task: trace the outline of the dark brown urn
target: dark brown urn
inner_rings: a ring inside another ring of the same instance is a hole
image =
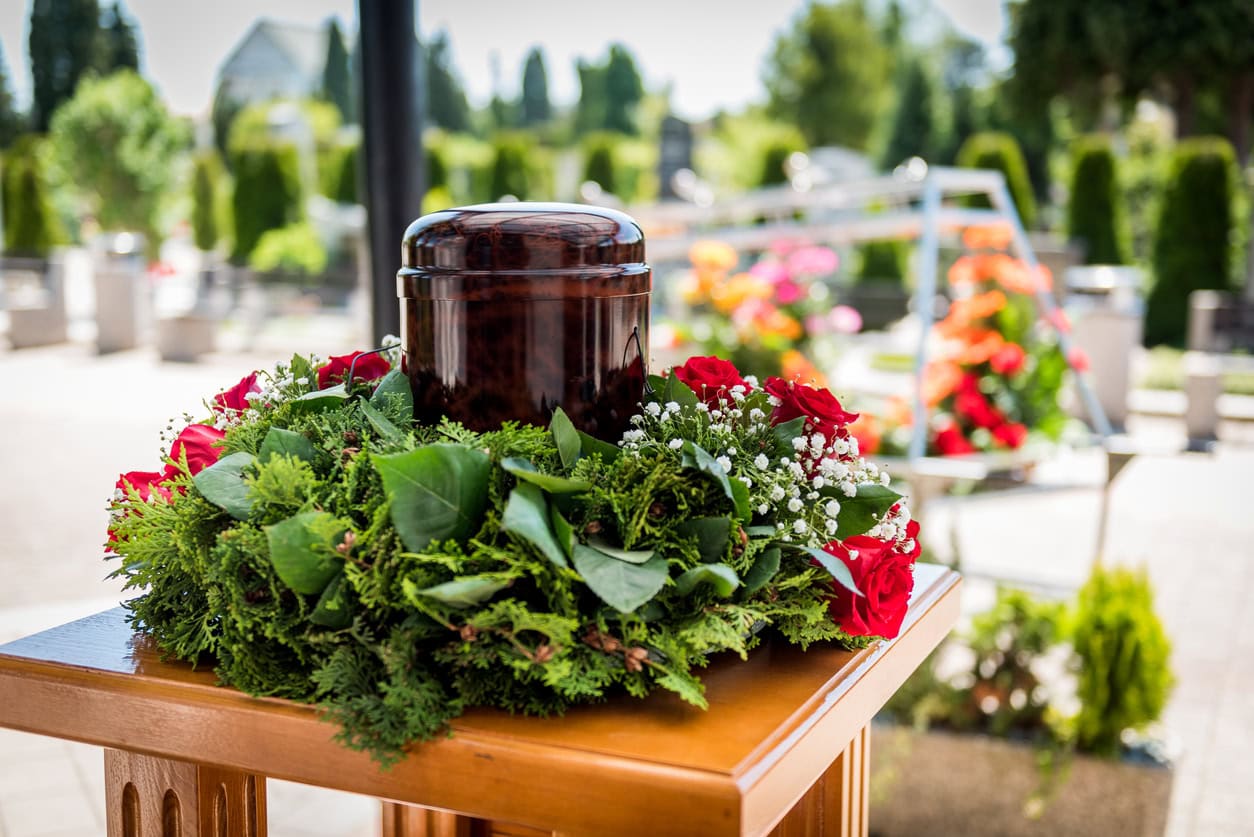
[[[477,430],[493,429],[506,421],[546,425],[559,405],[579,428],[602,439],[618,441],[641,399],[645,380],[651,280],[641,229],[627,214],[606,208],[568,204],[515,202],[461,207],[426,215],[413,222],[405,232],[398,290],[402,308],[402,337],[418,421],[431,422],[445,415]]]

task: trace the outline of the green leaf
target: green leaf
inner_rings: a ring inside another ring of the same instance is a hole
[[[497,576],[486,575],[456,578],[451,581],[423,589],[412,589],[412,583],[406,588],[406,592],[412,595],[422,596],[436,600],[457,609],[468,609],[485,602],[498,592],[512,584],[512,579],[502,579]]]
[[[733,521],[727,517],[706,517],[688,520],[676,526],[676,532],[684,538],[697,538],[697,547],[703,562],[710,563],[718,561],[724,553],[731,537]]]
[[[520,480],[531,483],[552,493],[559,494],[580,493],[589,490],[592,486],[587,481],[570,479],[565,477],[541,473],[532,462],[519,457],[508,457],[501,461],[502,468],[516,477]]]
[[[797,452],[793,446],[793,439],[804,433],[805,416],[800,416],[789,421],[774,425],[772,431],[776,441],[777,455],[795,458]]]
[[[805,552],[818,561],[828,572],[837,583],[861,597],[864,593],[857,588],[849,569],[842,560],[821,549],[809,547],[799,547]]]
[[[682,407],[695,407],[700,401],[696,393],[672,373],[667,379],[664,402],[675,401]]]
[[[667,382],[668,378],[654,374],[650,374],[646,376],[649,387],[654,392],[652,396],[645,394],[646,399],[658,402],[662,402],[666,396]]]
[[[781,550],[777,547],[771,547],[762,552],[748,572],[744,580],[744,593],[749,596],[764,587],[779,570],[781,562]]]
[[[339,572],[325,588],[314,611],[309,618],[311,623],[334,629],[341,629],[349,626],[352,621],[352,616],[349,610],[346,585],[343,573]]]
[[[312,511],[299,514],[264,528],[268,542],[271,562],[283,583],[295,592],[309,595],[321,593],[335,575],[341,571],[344,559],[334,550],[348,527],[328,512]]]
[[[710,584],[714,589],[717,595],[724,598],[729,596],[740,586],[741,582],[733,569],[725,564],[702,564],[685,571],[676,581],[676,586],[680,595],[687,596],[700,584]]]
[[[616,461],[622,451],[618,446],[592,436],[582,431],[577,431],[580,439],[582,455],[589,456],[596,454],[600,455],[603,463],[609,465]]]
[[[728,499],[732,501],[738,519],[747,521],[750,517],[749,490],[742,482],[729,476],[718,463],[714,457],[694,442],[688,440],[683,443],[681,463],[683,467],[694,468],[710,475],[719,483]]]
[[[576,569],[582,576],[590,589],[603,601],[620,612],[630,613],[653,598],[664,585],[668,577],[668,563],[660,556],[655,556],[642,564],[635,564],[617,559],[599,550],[576,543],[573,554],[573,562]]]
[[[307,462],[312,462],[316,456],[316,450],[310,440],[300,433],[273,426],[267,433],[262,442],[259,459],[263,462],[268,461],[274,454],[281,454],[300,459]]]
[[[547,502],[540,488],[530,483],[520,482],[510,494],[502,520],[502,529],[527,541],[536,547],[556,566],[565,568],[569,566],[566,553],[550,527]]]
[[[773,537],[776,533],[776,529],[774,525],[764,524],[744,527],[746,534],[750,537]]]
[[[385,408],[399,396],[400,400],[411,414],[413,410],[413,395],[408,377],[399,369],[393,369],[382,378],[369,400],[370,404],[379,410]]]
[[[294,354],[290,362],[290,372],[293,380],[297,380],[303,378],[310,382],[312,386],[316,386],[317,380],[317,373],[315,369],[307,358],[298,354]]]
[[[258,463],[254,455],[244,452],[238,452],[223,457],[211,466],[201,471],[192,478],[196,489],[210,502],[225,510],[236,520],[246,520],[250,514],[252,509],[252,498],[250,489],[244,478],[244,471],[252,468]]]
[[[403,431],[394,424],[376,408],[366,401],[361,401],[359,405],[362,412],[368,422],[378,435],[384,440],[395,441],[404,437]]]
[[[338,384],[326,389],[309,392],[288,402],[293,410],[299,412],[321,412],[340,407],[348,400],[349,396],[343,384]]]
[[[602,553],[618,560],[633,564],[642,564],[650,560],[654,554],[654,550],[630,551],[613,545],[600,536],[595,536],[588,539],[588,546]]]
[[[582,445],[578,432],[565,412],[559,406],[554,412],[550,425],[550,429],[559,452],[559,456],[564,467],[569,470],[578,459],[581,453]]]
[[[432,444],[402,453],[370,456],[382,478],[385,489],[391,497],[391,519],[403,544],[411,551],[421,551],[433,540],[464,540],[478,530],[488,501],[487,490],[490,471],[490,458],[481,451],[454,444]]]
[[[853,497],[845,497],[842,492],[829,494],[840,501],[840,510],[837,517],[838,527],[834,537],[840,540],[865,533],[877,524],[878,520],[900,499],[901,495],[882,485],[868,483],[857,486],[857,494]]]
[[[574,544],[576,540],[573,528],[555,505],[550,510],[550,519],[559,544],[568,558],[572,553]]]

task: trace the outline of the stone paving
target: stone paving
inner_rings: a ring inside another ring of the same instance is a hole
[[[297,347],[335,353],[354,348],[352,333],[316,328],[283,340],[255,343],[252,352],[218,353],[195,365],[162,364],[148,350],[98,357],[81,344],[0,354],[0,524],[0,643],[111,606],[119,600],[118,582],[103,579],[109,568],[101,559],[106,500],[119,471],[157,466],[157,435],[167,417],[197,410],[201,400],[257,366],[267,366]],[[1130,428],[1133,438],[1153,453],[1137,458],[1114,483],[1106,560],[1147,565],[1156,585],[1158,608],[1173,638],[1177,686],[1162,727],[1180,752],[1168,834],[1176,837],[1247,834],[1254,817],[1254,763],[1247,751],[1254,734],[1254,533],[1247,492],[1254,487],[1254,425],[1230,421],[1221,428],[1222,441],[1211,454],[1180,454],[1182,427],[1177,419],[1141,417]],[[943,557],[957,549],[968,577],[963,610],[974,613],[991,600],[996,579],[1005,577],[1065,596],[1080,586],[1093,555],[1105,463],[1099,451],[1062,452],[1037,467],[1029,484],[1017,488],[945,498],[930,505],[925,522],[928,545]],[[0,730],[0,837],[104,834],[102,755],[99,748]],[[377,833],[377,808],[373,800],[275,781],[268,784],[272,835],[364,835]]]

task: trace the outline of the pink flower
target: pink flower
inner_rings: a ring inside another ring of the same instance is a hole
[[[787,269],[781,262],[773,260],[765,260],[757,263],[749,270],[750,274],[772,284],[777,284],[789,280],[790,276]]]
[[[828,313],[828,319],[833,330],[841,334],[854,334],[861,330],[863,323],[860,313],[855,309],[846,305],[837,305]]]
[[[778,302],[782,305],[789,305],[797,302],[804,298],[806,294],[805,288],[790,279],[787,279],[775,285],[775,295]]]
[[[1072,369],[1079,373],[1087,372],[1090,368],[1090,361],[1089,357],[1085,351],[1078,347],[1073,347],[1067,355],[1067,360]]]
[[[1061,308],[1052,308],[1046,316],[1047,321],[1059,332],[1063,334],[1069,334],[1071,330],[1071,324],[1068,316]]]
[[[809,246],[798,249],[787,256],[787,265],[789,272],[795,275],[818,276],[826,275],[835,271],[839,261],[836,253],[829,248],[818,246]]]

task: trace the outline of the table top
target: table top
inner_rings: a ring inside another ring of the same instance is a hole
[[[412,746],[406,758],[387,770],[332,740],[336,729],[313,707],[278,699],[257,699],[218,685],[213,671],[162,660],[152,638],[132,632],[120,607],[0,646],[0,726],[176,759],[201,762],[403,802],[578,833],[623,831],[647,815],[650,833],[765,832],[781,818],[951,628],[958,616],[960,576],[940,566],[919,564],[910,609],[899,637],[855,653],[820,644],[804,651],[781,642],[766,642],[743,661],[731,654],[718,656],[703,675],[710,710],[703,712],[661,692],[643,700],[623,696],[598,705],[577,707],[558,719],[528,718],[486,709],[470,710],[452,724],[450,737]]]

